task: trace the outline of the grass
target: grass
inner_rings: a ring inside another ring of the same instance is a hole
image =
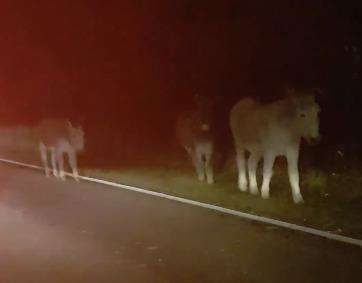
[[[312,168],[302,173],[301,178],[302,193],[306,202],[302,205],[297,205],[293,203],[285,168],[276,166],[271,186],[271,199],[263,200],[258,196],[254,196],[238,191],[236,183],[236,173],[232,170],[227,170],[217,176],[216,184],[208,185],[197,181],[191,169],[184,166],[165,167],[161,166],[135,166],[115,169],[102,170],[96,169],[84,169],[85,174],[91,176],[114,181],[130,185],[139,186],[150,190],[169,194],[220,206],[254,214],[265,216],[298,224],[347,235],[362,238],[362,223],[361,219],[362,197],[362,175],[356,171],[345,174],[335,174]]]
[[[329,167],[311,167],[301,166],[301,189],[306,203],[299,205],[295,205],[292,200],[291,192],[284,162],[277,162],[274,169],[274,174],[271,185],[271,198],[263,201],[259,196],[253,196],[249,194],[240,192],[237,187],[235,165],[232,159],[223,163],[223,167],[216,168],[216,184],[208,185],[197,181],[194,173],[188,162],[172,161],[180,159],[163,156],[158,156],[157,159],[141,160],[132,159],[133,163],[124,166],[114,165],[109,168],[109,158],[101,162],[95,162],[95,157],[88,160],[80,157],[80,164],[88,164],[88,167],[82,167],[81,174],[89,176],[114,181],[125,184],[137,186],[154,191],[161,192],[228,208],[298,224],[312,227],[358,238],[362,238],[362,179],[361,164],[355,164],[349,167],[339,166],[334,163]],[[23,150],[1,151],[1,157],[34,164],[40,164],[37,150],[27,152]],[[259,185],[261,180],[259,171]],[[119,163],[118,157],[115,164]],[[125,160],[120,159],[124,164]]]

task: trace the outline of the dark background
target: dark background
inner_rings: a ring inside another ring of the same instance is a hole
[[[1,92],[0,117],[2,126],[17,125],[35,126],[44,117],[66,117],[85,126],[88,149],[94,156],[102,155],[105,160],[110,156],[145,156],[147,152],[158,153],[174,145],[174,123],[178,114],[191,106],[193,93],[197,92],[204,96],[219,96],[216,112],[219,144],[229,148],[231,144],[228,127],[228,110],[242,96],[252,95],[267,102],[280,97],[282,88],[287,84],[297,87],[321,87],[324,93],[318,98],[322,107],[321,128],[324,135],[323,148],[342,146],[347,154],[358,157],[361,146],[361,74],[360,70],[361,26],[358,1],[240,1],[236,0],[224,1],[199,0],[149,1],[135,0],[113,1],[90,0],[86,1],[33,1],[5,0],[0,3],[0,79]]]

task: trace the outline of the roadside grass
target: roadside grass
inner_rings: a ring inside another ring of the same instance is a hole
[[[356,170],[340,174],[323,171],[313,167],[301,172],[301,188],[306,203],[299,205],[293,203],[285,166],[277,164],[271,185],[271,198],[265,201],[258,196],[253,196],[247,193],[240,192],[237,187],[236,177],[236,171],[229,167],[220,174],[216,175],[216,184],[208,185],[197,181],[192,169],[182,164],[171,166],[126,166],[122,168],[96,169],[84,169],[85,175],[104,179],[168,194],[258,215],[268,217],[350,236],[362,238],[362,221],[361,217],[362,201],[362,174]],[[259,171],[259,185],[261,180]]]
[[[270,199],[264,200],[257,196],[253,196],[247,193],[240,192],[237,187],[237,177],[235,165],[232,159],[226,161],[222,167],[215,168],[216,173],[216,182],[212,186],[198,182],[188,160],[180,161],[179,156],[163,156],[147,158],[138,159],[132,158],[132,163],[121,160],[124,165],[120,166],[120,159],[110,162],[110,157],[103,161],[98,161],[93,157],[80,157],[80,165],[84,164],[88,166],[81,166],[81,174],[129,185],[137,186],[151,190],[249,213],[316,228],[362,239],[362,175],[361,164],[354,164],[347,167],[343,166],[338,166],[334,163],[329,166],[321,166],[311,167],[301,166],[300,175],[301,188],[305,203],[301,205],[295,205],[292,200],[291,192],[286,170],[285,162],[276,161],[271,186]],[[40,165],[39,154],[36,149],[29,151],[18,149],[9,150],[1,149],[0,153],[1,157],[23,162]],[[258,173],[259,187],[261,180],[261,169]]]

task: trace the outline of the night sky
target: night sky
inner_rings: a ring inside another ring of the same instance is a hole
[[[116,131],[120,134],[156,141],[160,135],[172,136],[172,127],[178,113],[188,108],[193,94],[197,92],[204,96],[218,96],[222,97],[217,109],[220,123],[227,129],[227,114],[231,105],[240,98],[251,93],[263,100],[271,100],[279,95],[279,90],[286,84],[304,87],[320,87],[325,90],[324,103],[329,106],[325,112],[329,120],[337,117],[335,112],[346,93],[359,89],[360,80],[347,90],[354,66],[343,52],[345,43],[360,47],[360,24],[358,17],[358,6],[351,1],[339,5],[337,1],[211,1],[202,0],[148,1],[136,0],[114,1],[69,1],[65,0],[5,1],[0,3],[0,32],[1,42],[0,79],[2,102],[0,109],[1,125],[35,124],[45,117],[68,117],[95,131]],[[330,127],[327,123],[325,127],[327,133]]]

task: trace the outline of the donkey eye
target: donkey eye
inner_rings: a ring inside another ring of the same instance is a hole
[[[301,114],[300,115],[301,118],[305,118],[306,116],[307,115],[303,113]]]

